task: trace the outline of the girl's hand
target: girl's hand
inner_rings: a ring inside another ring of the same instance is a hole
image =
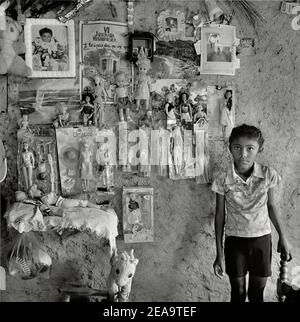
[[[288,242],[285,238],[279,238],[277,250],[278,253],[282,253],[281,254],[284,260],[289,261],[293,260],[292,259],[291,247],[290,246]]]
[[[224,277],[225,273],[224,275],[223,261],[223,257],[217,256],[215,261],[213,265],[215,275],[219,278],[220,278]]]

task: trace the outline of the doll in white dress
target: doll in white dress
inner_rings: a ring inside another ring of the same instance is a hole
[[[145,109],[148,110],[149,108],[150,95],[151,87],[151,79],[147,74],[151,66],[150,61],[142,48],[139,53],[138,58],[137,64],[138,70],[138,74],[135,85],[135,93],[134,97],[136,101],[136,107],[139,112],[140,109],[140,103],[142,99],[145,103]]]

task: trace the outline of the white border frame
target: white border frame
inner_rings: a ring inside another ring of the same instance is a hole
[[[75,38],[75,34],[74,21],[72,20],[65,23],[60,22],[56,19],[31,19],[27,18],[26,23],[24,29],[25,40],[26,50],[26,64],[31,68],[32,72],[29,77],[34,78],[76,78],[76,61]],[[32,37],[31,28],[33,25],[54,26],[63,26],[67,27],[68,31],[68,47],[69,67],[69,71],[32,71]]]
[[[96,20],[94,21],[79,21],[79,39],[78,43],[79,47],[79,85],[80,97],[82,97],[83,89],[83,72],[84,68],[83,55],[82,36],[83,38],[83,27],[84,25],[103,24],[107,24],[117,26],[125,27],[127,28],[127,32],[129,33],[128,24],[126,23],[110,21],[102,20]],[[112,102],[105,102],[105,104],[111,105],[115,104]]]
[[[234,76],[236,69],[240,67],[240,60],[236,58],[236,47],[239,43],[239,39],[236,36],[236,26],[218,25],[211,25],[208,27],[201,28],[201,59],[200,72],[201,74],[218,75],[225,75]],[[231,48],[231,62],[213,62],[207,61],[207,36],[212,33],[217,33],[224,37],[231,39],[230,42],[226,41],[222,43]]]

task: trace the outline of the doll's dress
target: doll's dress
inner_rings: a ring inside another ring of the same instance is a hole
[[[221,112],[221,125],[231,127],[233,127],[232,117],[231,113],[232,114],[227,107],[224,106]]]
[[[142,75],[138,77],[137,81],[137,85],[135,93],[135,99],[138,99],[149,100],[150,96],[149,85],[150,81],[150,77],[146,75]]]

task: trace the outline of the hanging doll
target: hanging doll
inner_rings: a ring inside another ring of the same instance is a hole
[[[92,125],[94,112],[93,97],[91,94],[87,93],[88,94],[83,94],[82,106],[80,112],[82,114],[83,118],[83,122],[85,126],[90,125]]]
[[[21,167],[23,174],[25,185],[27,191],[29,190],[33,183],[33,172],[35,161],[34,153],[29,150],[29,143],[25,140],[22,145],[23,149],[22,148],[21,159]]]
[[[94,118],[94,122],[95,126],[99,126],[100,127],[103,123],[103,115],[104,101],[106,101],[106,92],[104,86],[104,81],[101,77],[97,75],[94,79],[95,87],[94,97],[95,97],[94,103],[95,109]]]
[[[134,97],[136,101],[136,107],[139,112],[140,108],[140,104],[141,100],[145,101],[145,109],[147,110],[149,109],[150,91],[151,79],[147,74],[151,66],[150,64],[150,60],[148,59],[146,54],[143,48],[141,48],[140,52],[139,52],[137,64],[138,70],[138,75],[136,80],[135,89],[135,93]]]
[[[131,100],[129,96],[129,88],[128,90],[129,85],[126,79],[126,75],[124,72],[120,71],[115,75],[115,81],[117,86],[115,90],[115,100],[114,100],[117,107],[119,113],[119,117],[121,122],[124,122],[126,117],[126,121],[131,121],[130,112]]]
[[[179,98],[180,100],[179,106],[180,110],[181,121],[183,125],[188,126],[190,126],[192,122],[192,109],[191,105],[188,101],[189,96],[187,93],[183,92],[184,93],[181,93]]]
[[[176,127],[176,115],[178,115],[178,114],[174,105],[174,98],[172,93],[168,93],[166,97],[165,111],[167,116],[167,129],[172,129],[175,125]]]
[[[93,180],[92,167],[92,152],[90,149],[89,143],[86,141],[84,141],[81,148],[80,153],[80,172],[83,186],[83,190],[87,190],[89,187],[89,183],[92,178]]]
[[[182,129],[178,126],[176,126],[173,130],[171,140],[173,149],[171,149],[172,153],[173,160],[173,164],[175,169],[175,173],[176,175],[180,174],[183,164],[183,140],[181,130]]]
[[[234,125],[233,123],[232,116],[232,90],[226,90],[224,96],[225,100],[221,111],[221,116],[222,134],[225,141],[229,136]]]

